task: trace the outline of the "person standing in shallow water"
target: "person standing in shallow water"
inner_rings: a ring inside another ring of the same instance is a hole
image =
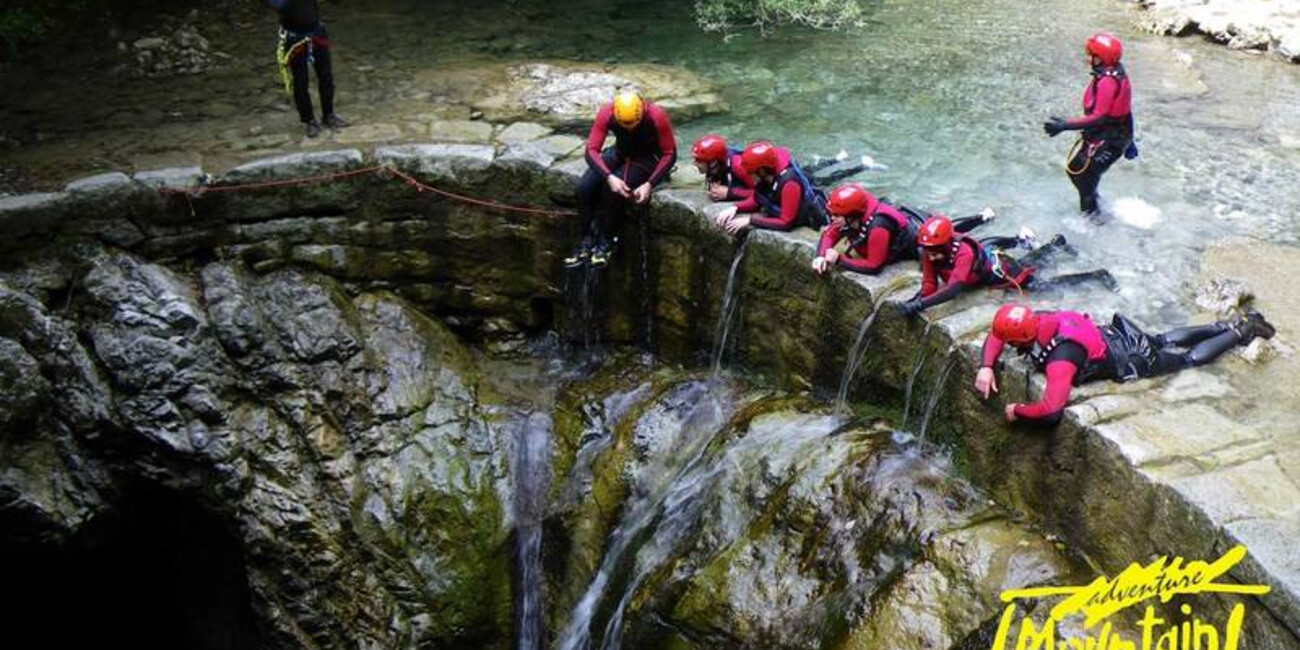
[[[589,263],[592,267],[604,267],[612,254],[611,232],[615,212],[623,212],[628,202],[641,205],[649,201],[652,188],[666,179],[676,161],[675,136],[666,112],[633,90],[621,90],[615,94],[613,101],[600,107],[588,137],[585,152],[588,168],[576,185],[581,233],[581,240],[564,263],[567,268],[577,268]],[[601,151],[611,132],[615,139],[614,146]]]
[[[293,100],[308,138],[315,138],[321,133],[322,125],[335,130],[347,126],[347,122],[334,113],[334,84],[330,54],[331,44],[319,14],[318,0],[268,0],[268,4],[278,12],[280,24],[280,42],[277,51],[277,58],[287,91],[291,88]],[[323,121],[317,121],[310,95],[309,69],[315,67]]]
[[[1064,130],[1081,130],[1080,137],[1067,161],[1066,170],[1079,195],[1081,213],[1093,215],[1099,212],[1098,186],[1102,176],[1121,156],[1132,159],[1138,152],[1133,144],[1134,130],[1131,108],[1132,89],[1121,60],[1123,49],[1121,41],[1113,35],[1099,32],[1086,41],[1085,50],[1092,69],[1092,78],[1083,95],[1083,115],[1069,120],[1054,116],[1044,123],[1044,131],[1052,138]]]

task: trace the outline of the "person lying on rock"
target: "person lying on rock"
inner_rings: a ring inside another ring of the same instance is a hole
[[[675,137],[666,112],[633,90],[619,90],[611,102],[600,107],[588,137],[585,153],[588,169],[576,185],[581,233],[581,240],[570,256],[564,260],[566,267],[573,268],[589,263],[595,268],[606,265],[612,252],[610,237],[614,212],[622,213],[628,203],[643,204],[648,202],[653,188],[666,178],[676,162]],[[612,133],[615,138],[614,146],[602,151],[606,137]]]
[[[717,224],[735,236],[748,227],[786,231],[802,226],[819,229],[828,223],[824,193],[816,187],[801,167],[796,163],[787,149],[778,147],[770,142],[763,141],[749,144],[741,153],[741,165],[744,171],[754,178],[754,192],[750,197],[720,212],[715,218]],[[739,215],[757,213],[753,217]]]
[[[997,311],[983,346],[980,369],[976,373],[974,387],[984,400],[998,390],[995,367],[1005,346],[1009,345],[1028,355],[1037,369],[1045,373],[1047,382],[1040,400],[1031,404],[1009,403],[1003,411],[1008,421],[1024,420],[1055,424],[1060,420],[1072,386],[1099,379],[1124,381],[1161,375],[1209,363],[1233,347],[1247,345],[1257,337],[1267,339],[1274,337],[1275,330],[1258,311],[1251,309],[1233,320],[1175,329],[1161,334],[1148,334],[1124,316],[1115,314],[1110,325],[1098,326],[1084,313],[1065,311],[1035,311],[1021,304],[1006,304]]]
[[[827,210],[831,217],[831,224],[822,231],[816,255],[812,262],[812,269],[819,274],[824,274],[837,265],[846,269],[866,274],[878,274],[886,265],[902,260],[918,260],[917,234],[928,215],[906,206],[895,207],[879,199],[859,184],[849,183],[835,188],[828,197]],[[952,220],[953,229],[958,232],[967,232],[995,218],[997,213],[987,207],[976,215]],[[838,247],[841,242],[847,242],[842,253]]]
[[[1077,130],[1082,132],[1067,162],[1066,170],[1078,193],[1081,213],[1094,215],[1098,213],[1099,196],[1097,191],[1101,177],[1120,157],[1135,158],[1138,152],[1133,144],[1134,126],[1131,110],[1131,86],[1121,61],[1123,47],[1120,40],[1109,33],[1096,33],[1085,42],[1085,49],[1092,71],[1092,78],[1083,95],[1083,116],[1069,119],[1052,116],[1044,125],[1045,132],[1052,137],[1066,130]]]
[[[1025,228],[1018,237],[1003,236],[978,239],[956,232],[952,223],[947,217],[937,216],[926,219],[916,237],[921,251],[922,286],[918,295],[898,306],[903,316],[913,316],[926,309],[953,299],[966,287],[1014,288],[1023,290],[1070,286],[1086,282],[1098,282],[1113,291],[1118,286],[1112,275],[1104,269],[1040,279],[1035,275],[1036,265],[1053,253],[1072,250],[1062,235],[1058,235],[1045,245],[1035,247],[1033,232]],[[1018,260],[1007,252],[1018,246],[1033,249]]]
[[[705,178],[706,189],[711,200],[717,202],[726,201],[739,202],[750,198],[753,194],[754,180],[744,169],[741,163],[741,151],[729,147],[727,141],[720,135],[708,134],[695,141],[692,147],[692,155],[697,169]]]
[[[308,138],[316,138],[322,130],[322,122],[316,120],[310,95],[309,66],[315,67],[324,127],[339,129],[349,124],[334,112],[334,84],[331,61],[331,42],[321,21],[317,0],[268,0],[268,4],[278,12],[280,25],[280,40],[277,54],[281,75],[285,81],[286,91],[292,89],[292,98]]]

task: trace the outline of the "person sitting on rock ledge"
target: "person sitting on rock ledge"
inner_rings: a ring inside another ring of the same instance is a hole
[[[822,230],[816,257],[812,260],[812,269],[819,274],[826,274],[834,265],[865,274],[878,274],[886,265],[905,259],[918,260],[917,235],[927,215],[906,206],[895,207],[879,199],[859,184],[849,183],[835,188],[828,197],[827,208],[832,220],[830,225]],[[996,213],[987,206],[977,215],[952,220],[953,229],[959,232],[967,232],[995,218]],[[837,247],[843,240],[848,242],[842,253]]]
[[[980,369],[976,373],[974,388],[984,399],[998,390],[995,367],[1005,345],[1011,345],[1029,356],[1037,369],[1046,373],[1047,384],[1039,401],[1031,404],[1008,403],[1003,410],[1007,421],[1026,420],[1055,424],[1059,422],[1073,386],[1097,379],[1124,381],[1161,375],[1209,363],[1233,347],[1247,345],[1256,338],[1271,339],[1276,329],[1252,308],[1233,320],[1176,329],[1157,335],[1146,334],[1132,321],[1116,313],[1110,325],[1098,327],[1087,314],[1068,311],[1035,311],[1021,304],[1006,304],[997,311],[983,346]]]
[[[692,155],[697,169],[705,178],[705,184],[710,200],[717,202],[724,201],[739,202],[750,198],[753,194],[754,180],[743,168],[741,152],[728,146],[727,141],[722,136],[710,134],[700,138],[692,145]]]
[[[1017,236],[1002,236],[977,239],[963,234],[955,234],[952,222],[947,217],[935,216],[925,221],[916,237],[921,250],[922,287],[915,297],[899,305],[900,314],[911,317],[926,309],[953,299],[966,287],[991,287],[1041,290],[1046,288],[1070,286],[1086,282],[1098,282],[1113,291],[1118,287],[1116,281],[1107,270],[1103,269],[1039,279],[1034,265],[1053,253],[1072,249],[1060,234],[1044,245],[1038,247],[1032,231],[1025,229]],[[1007,252],[1017,247],[1033,248],[1020,259],[1012,258]]]
[[[268,0],[269,5],[278,11],[281,28],[277,57],[287,92],[292,88],[292,97],[308,138],[316,138],[322,130],[322,123],[316,120],[310,95],[309,66],[314,63],[324,126],[333,129],[344,128],[348,123],[334,113],[334,84],[330,55],[331,43],[319,15],[317,0]]]
[[[648,203],[653,187],[664,181],[676,162],[675,137],[666,112],[633,90],[620,90],[612,101],[599,109],[587,140],[585,156],[589,168],[577,183],[576,190],[582,239],[571,255],[563,261],[566,267],[573,268],[589,263],[595,268],[607,265],[611,251],[610,236],[612,213],[624,209],[628,201],[638,204]],[[611,132],[615,137],[615,145],[602,151],[606,138]]]
[[[717,224],[731,234],[736,235],[748,227],[786,231],[802,226],[820,229],[828,223],[824,193],[814,185],[811,179],[795,161],[788,150],[776,146],[770,142],[763,141],[749,144],[741,154],[741,167],[756,180],[752,197],[721,211],[715,218]],[[759,213],[764,216],[738,216],[744,213]]]

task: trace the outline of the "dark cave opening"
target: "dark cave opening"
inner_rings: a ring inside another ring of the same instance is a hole
[[[253,613],[242,549],[228,525],[187,496],[154,485],[130,488],[111,520],[98,522],[65,545],[0,543],[0,571],[10,601],[6,608],[5,637],[34,639],[47,648],[99,647],[166,648],[173,650],[224,650],[259,648],[265,644]]]

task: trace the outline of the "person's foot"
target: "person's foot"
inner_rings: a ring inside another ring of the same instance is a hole
[[[315,138],[319,136],[322,130],[322,127],[319,121],[313,119],[312,121],[308,122],[304,125],[306,136],[309,138]]]
[[[331,129],[340,129],[349,126],[349,123],[335,114],[331,114],[324,117],[323,121],[325,126]]]
[[[1254,309],[1248,309],[1245,314],[1239,317],[1233,326],[1241,338],[1240,345],[1247,345],[1255,338],[1271,339],[1276,333],[1275,327],[1266,321],[1261,313]]]
[[[571,255],[563,260],[564,266],[571,269],[580,267],[588,263],[591,257],[591,253],[592,245],[589,239],[584,238],[574,250]]]
[[[592,267],[599,268],[606,266],[612,256],[612,247],[608,241],[603,240],[592,250],[590,258]]]
[[[1028,227],[1022,227],[1017,235],[1017,239],[1020,246],[1028,250],[1032,250],[1038,248],[1039,242],[1035,232]]]

